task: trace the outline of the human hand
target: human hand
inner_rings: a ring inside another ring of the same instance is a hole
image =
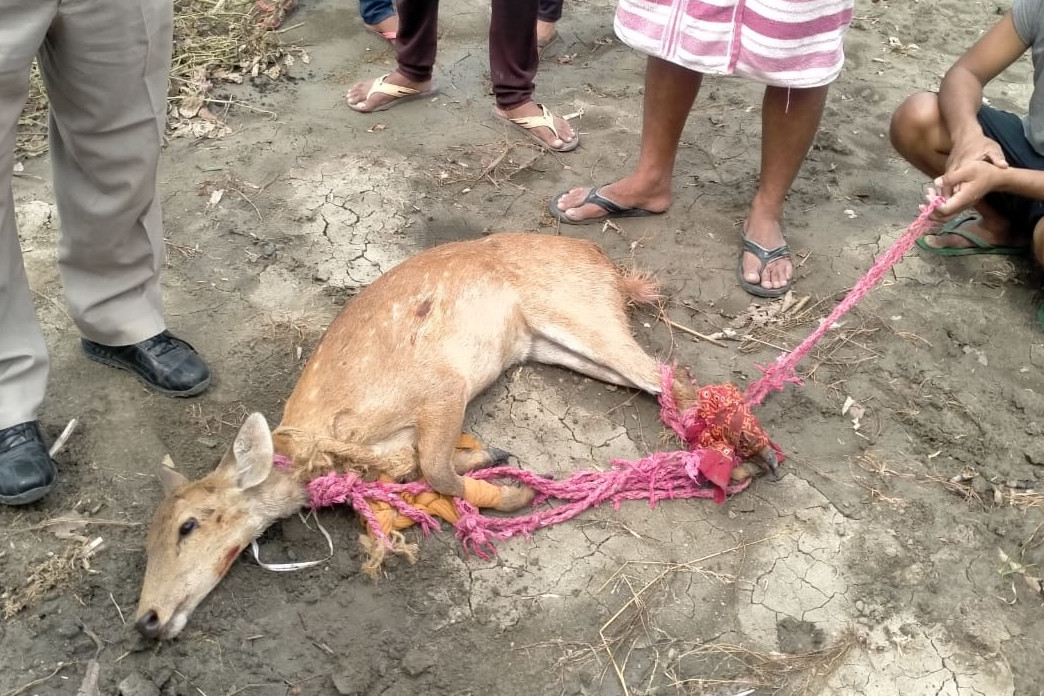
[[[980,131],[976,135],[960,139],[956,139],[947,160],[946,171],[952,171],[971,162],[982,161],[988,162],[1000,168],[1007,168],[1008,164],[1004,156],[1002,148],[995,140],[987,137]]]
[[[932,187],[927,188],[926,197],[930,203],[937,195],[947,199],[933,211],[932,219],[939,222],[951,219],[964,210],[975,205],[983,196],[997,189],[1004,169],[983,160],[975,160],[958,167],[935,179]]]

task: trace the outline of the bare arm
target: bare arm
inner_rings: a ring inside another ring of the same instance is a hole
[[[1032,199],[1044,201],[1044,172],[1031,169],[1012,168],[1003,172],[999,172],[995,186],[992,190],[1002,192],[1010,193]]]
[[[952,144],[944,175],[935,180],[935,184],[948,201],[936,211],[935,219],[945,219],[976,203],[985,195],[993,191],[1004,191],[1044,200],[1044,173],[1010,169],[999,144],[985,136],[976,118],[982,102],[983,87],[1019,58],[1028,48],[1017,33],[1012,15],[1010,11],[950,68],[940,85],[939,104]]]
[[[970,161],[985,160],[1002,167],[1008,166],[999,147],[994,141],[985,137],[977,120],[977,114],[981,105],[984,86],[1020,57],[1028,48],[1016,31],[1012,15],[1010,11],[952,66],[943,79],[939,93],[939,105],[953,144],[946,171],[960,167]]]

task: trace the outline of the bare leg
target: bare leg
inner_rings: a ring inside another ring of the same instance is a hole
[[[547,46],[557,33],[556,26],[556,22],[542,20],[538,18],[536,25],[538,47]]]
[[[792,89],[768,86],[765,91],[763,103],[761,166],[759,187],[752,202],[745,225],[745,233],[748,239],[767,249],[773,249],[785,243],[781,227],[781,222],[785,200],[811,145],[820,121],[828,92],[828,86],[808,89]],[[752,254],[746,253],[743,258],[743,271],[746,282],[757,283],[767,289],[776,289],[786,286],[792,275],[793,267],[789,257],[770,262],[759,274],[760,261]]]
[[[399,25],[398,16],[394,14],[380,21],[373,25],[368,25],[369,28],[375,32],[382,35],[389,33],[393,34],[397,33]],[[389,39],[389,41],[394,41],[394,39]]]
[[[562,0],[540,0],[538,4],[538,11],[536,27],[538,48],[542,48],[548,45],[553,41],[557,34],[556,25],[560,19],[562,14]]]
[[[647,62],[643,108],[642,142],[637,166],[631,174],[600,189],[602,195],[621,205],[638,207],[657,212],[666,211],[671,201],[671,182],[679,141],[686,121],[702,82],[702,74],[650,56]],[[595,204],[579,205],[590,191],[586,187],[570,190],[557,205],[570,219],[579,220],[603,216],[606,212]]]
[[[919,93],[908,97],[893,115],[890,127],[890,138],[895,149],[911,164],[932,179],[944,173],[952,146],[952,140],[939,108],[937,95],[933,93]],[[978,236],[989,244],[1005,246],[1013,243],[1009,221],[981,200],[975,207],[981,218],[979,222],[963,224],[962,229]],[[971,246],[971,242],[957,235],[930,235],[925,238],[925,243],[939,248]]]

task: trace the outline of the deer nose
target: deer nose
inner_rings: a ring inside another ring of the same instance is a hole
[[[149,639],[156,639],[159,635],[161,627],[161,623],[156,610],[150,610],[139,618],[135,625],[136,630],[143,636]]]

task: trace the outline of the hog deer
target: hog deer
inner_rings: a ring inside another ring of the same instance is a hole
[[[348,303],[327,329],[286,403],[281,424],[272,432],[261,413],[250,415],[214,472],[194,482],[163,466],[159,474],[165,494],[151,524],[146,541],[147,563],[135,626],[146,638],[176,637],[200,601],[218,584],[242,550],[271,524],[305,506],[307,481],[332,470],[352,470],[371,479],[383,473],[402,480],[422,476],[437,492],[464,498],[477,506],[510,512],[528,504],[534,495],[530,488],[496,485],[461,475],[505,458],[500,450],[458,450],[467,404],[512,365],[529,360],[564,366],[599,380],[656,394],[661,391],[658,363],[632,338],[626,314],[627,303],[656,300],[656,283],[640,274],[619,270],[595,244],[573,238],[520,233],[506,233],[434,247],[394,267]],[[684,379],[676,379],[673,388],[680,407],[695,404],[695,388]],[[292,462],[288,468],[272,467],[276,454]],[[770,465],[776,462],[770,448],[762,455]],[[738,469],[740,479],[750,475],[754,469]]]

